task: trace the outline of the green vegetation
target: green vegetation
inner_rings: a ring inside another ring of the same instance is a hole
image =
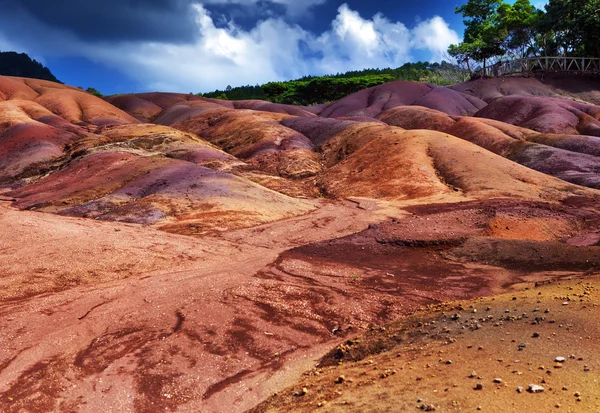
[[[91,87],[90,87],[86,89],[86,93],[87,92],[95,96],[102,98],[104,97],[104,95],[96,89]]]
[[[60,83],[50,71],[50,70],[35,60],[32,60],[26,53],[6,52],[0,52],[0,75],[24,77],[47,80]]]
[[[449,85],[467,80],[467,72],[452,64],[446,62],[438,63],[418,62],[416,63],[408,63],[398,68],[368,69],[325,76],[307,76],[296,80],[281,82],[270,82],[264,85],[233,87],[229,86],[225,89],[203,94],[203,97],[234,100],[248,100],[255,99],[288,104],[311,105],[325,103],[337,100],[360,90],[396,80],[405,80],[431,83],[441,85]]]
[[[463,42],[449,47],[448,52],[453,57],[471,73],[475,73],[477,66],[485,70],[488,65],[507,57],[520,58],[539,56],[565,56],[600,57],[600,0],[550,0],[544,11],[533,6],[529,0],[516,0],[513,5],[500,0],[470,0],[464,5],[456,8],[456,13],[461,13],[466,27]]]

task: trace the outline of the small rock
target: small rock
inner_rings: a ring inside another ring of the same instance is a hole
[[[519,393],[522,393],[523,392],[523,388],[524,387],[521,386],[517,387],[516,391]]]
[[[304,388],[301,388],[303,389],[295,393],[294,394],[294,395],[299,396],[306,396],[304,395],[308,394],[308,390],[305,386]]]
[[[335,380],[336,385],[337,384],[341,384],[344,383],[345,379],[345,376],[341,375]]]
[[[500,384],[504,381],[500,378],[494,378],[493,381],[495,383]]]
[[[581,396],[580,392],[575,392],[574,395],[574,397],[580,397]]]
[[[566,358],[561,356],[559,356],[555,358],[554,361],[558,363],[562,363],[566,361]]]
[[[530,384],[528,390],[528,392],[533,393],[540,393],[544,391],[545,390],[544,387],[534,384]]]
[[[453,363],[452,360],[447,360],[445,363],[445,364],[450,365]]]
[[[536,332],[535,331],[532,335],[533,338],[539,338],[540,336],[540,334]]]
[[[483,384],[481,383],[477,383],[475,387],[474,386],[474,390],[482,390],[483,388]]]

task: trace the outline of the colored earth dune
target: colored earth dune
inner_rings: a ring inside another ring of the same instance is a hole
[[[39,80],[0,76],[0,347],[0,412],[130,412],[335,411],[474,410],[479,407],[494,411],[510,404],[521,410],[557,405],[576,411],[598,411],[600,396],[592,391],[599,327],[594,313],[600,258],[600,82],[596,78],[548,76],[544,81],[531,77],[483,79],[448,87],[398,81],[362,91],[326,105],[299,107],[259,101],[224,101],[174,93],[131,94],[99,98],[76,88]],[[556,366],[544,354],[573,347]],[[542,395],[526,394],[528,382],[547,388]],[[541,342],[541,351],[524,351]]]

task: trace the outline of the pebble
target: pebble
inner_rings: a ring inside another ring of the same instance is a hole
[[[308,390],[305,386],[304,388],[301,388],[303,389],[295,394],[298,396],[306,396],[304,395],[308,394]]]
[[[475,390],[482,390],[483,388],[483,384],[481,383],[477,383],[474,389]]]
[[[517,387],[516,391],[519,393],[522,393],[523,392],[523,388],[524,387],[521,386]]]
[[[561,356],[559,356],[555,358],[554,361],[558,363],[562,363],[566,361],[566,358]]]
[[[544,387],[534,384],[530,384],[528,390],[531,393],[540,393],[544,391],[545,390]]]
[[[345,379],[345,376],[341,375],[335,380],[336,385],[337,384],[341,384],[344,383]]]
[[[494,378],[493,381],[495,383],[500,384],[504,381],[500,378]]]

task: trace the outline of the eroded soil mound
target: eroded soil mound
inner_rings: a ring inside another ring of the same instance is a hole
[[[596,277],[600,260],[599,164],[598,105],[544,96],[538,86],[523,83],[527,95],[479,99],[466,91],[402,81],[369,89],[328,105],[297,107],[254,101],[232,102],[171,93],[121,95],[102,100],[77,89],[41,81],[0,77],[0,258],[6,264],[0,282],[0,354],[0,410],[9,412],[88,411],[172,411],[243,412],[297,381],[307,370],[306,382],[279,394],[258,410],[273,409],[364,411],[386,408],[388,394],[403,410],[432,405],[443,411],[480,405],[493,411],[502,401],[527,409],[531,400],[587,408],[597,401],[585,395],[591,382],[572,365],[593,371],[595,320],[587,315],[592,291],[573,283],[570,295],[555,290],[556,300],[520,292],[515,301],[502,298],[438,307],[382,329],[374,327],[448,300],[466,300],[534,287],[536,282],[580,276]],[[578,338],[571,352],[577,356],[554,370],[545,356],[572,338],[551,335],[570,329]],[[518,395],[516,385],[547,384],[543,395]],[[322,366],[356,361],[345,374]],[[473,380],[484,385],[473,397]],[[569,397],[558,385],[580,393]],[[462,378],[477,368],[477,379]],[[334,384],[340,373],[351,379]],[[385,388],[374,392],[373,381]],[[311,370],[321,358],[320,370]],[[504,361],[489,362],[491,355]]]

